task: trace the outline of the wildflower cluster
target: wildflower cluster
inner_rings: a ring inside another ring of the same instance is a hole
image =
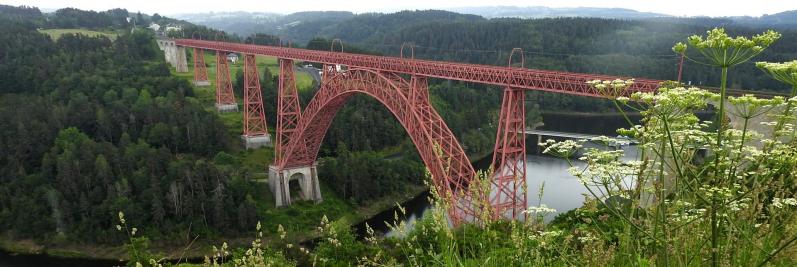
[[[119,224],[115,225],[117,230],[126,233],[128,242],[125,246],[128,252],[129,260],[129,264],[137,266],[147,266],[158,267],[162,266],[161,261],[163,260],[154,260],[155,256],[148,252],[149,240],[147,237],[142,237],[136,236],[138,229],[135,227],[128,227],[127,221],[123,212],[121,210],[118,214],[118,218]]]
[[[707,60],[704,64],[720,67],[731,67],[747,61],[762,52],[781,37],[780,33],[770,30],[758,35],[748,38],[743,36],[735,37],[730,37],[723,28],[715,28],[708,31],[706,37],[695,35],[688,38],[689,45],[694,46]],[[673,51],[679,54],[685,54],[689,46],[680,42],[673,47]]]
[[[624,80],[620,79],[616,79],[611,81],[599,80],[593,80],[586,82],[591,86],[597,90],[599,94],[610,99],[620,99],[625,100],[626,91],[630,86],[634,84],[634,79]]]
[[[278,266],[294,266],[297,264],[288,260],[279,252],[274,252],[262,242],[264,237],[262,230],[262,226],[259,221],[256,227],[257,234],[255,239],[251,242],[251,246],[242,252],[236,252],[233,261],[227,261],[228,258],[233,258],[229,251],[229,247],[225,241],[220,247],[212,246],[212,257],[205,256],[204,262],[204,266],[211,267],[231,266],[240,267]],[[306,249],[302,251],[310,253]],[[281,231],[284,235],[284,230]]]
[[[545,148],[543,153],[553,155],[558,157],[567,158],[574,156],[582,146],[583,141],[566,140],[562,142],[557,142],[551,139],[549,139],[537,145]]]
[[[588,187],[592,186],[601,190],[612,191],[610,192],[602,192],[602,194],[596,194],[596,197],[606,195],[617,194],[621,195],[628,189],[624,182],[628,176],[637,173],[641,163],[637,161],[627,163],[619,160],[624,154],[623,150],[606,150],[594,148],[589,148],[579,160],[586,161],[586,167],[572,166],[568,168],[568,172],[579,179],[579,182]]]
[[[756,65],[758,68],[764,71],[776,80],[792,86],[797,86],[797,59],[792,61],[783,63],[757,62]]]
[[[730,114],[743,118],[750,119],[754,118],[767,113],[777,106],[781,105],[785,102],[784,98],[779,96],[769,99],[764,99],[758,98],[750,94],[749,94],[738,97],[729,96],[728,101],[733,105],[729,111]]]
[[[530,206],[522,213],[532,215],[547,214],[551,214],[556,212],[556,209],[550,208],[546,206],[548,205],[542,204],[539,206]]]
[[[778,209],[782,208],[786,206],[790,206],[794,207],[797,206],[797,199],[793,198],[787,198],[783,199],[779,198],[773,198],[771,206]]]

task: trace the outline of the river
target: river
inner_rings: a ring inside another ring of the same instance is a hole
[[[537,154],[537,136],[529,135],[526,142],[527,146],[526,176],[528,202],[528,206],[539,206],[541,203],[558,211],[545,217],[548,222],[558,214],[580,207],[589,191],[574,177],[566,171],[570,166],[566,160],[545,155]],[[578,114],[556,113],[543,113],[543,120],[545,124],[537,129],[551,131],[597,135],[616,136],[616,129],[629,126],[620,114]],[[393,222],[398,209],[394,208],[383,212],[355,226],[355,231],[361,236],[365,234],[365,222],[377,233],[387,237],[396,235],[385,222]],[[400,217],[408,228],[416,221],[429,212],[432,206],[428,200],[429,193],[425,193],[401,205],[407,213]],[[474,167],[478,169],[487,169],[492,159],[492,154],[475,162]],[[627,146],[623,148],[626,154],[624,160],[630,160],[636,157],[638,149],[634,146]],[[544,192],[541,200],[537,197],[544,182]],[[634,121],[639,121],[640,115],[629,117]],[[583,162],[574,161],[575,166],[583,166]]]
[[[124,266],[125,263],[117,260],[92,259],[82,258],[65,258],[47,255],[29,254],[11,254],[0,249],[0,267],[32,267],[55,266],[71,266],[94,267],[119,266]]]

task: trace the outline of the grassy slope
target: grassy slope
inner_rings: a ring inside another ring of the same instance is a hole
[[[77,34],[81,34],[89,36],[105,36],[112,40],[116,40],[117,34],[112,32],[101,32],[83,29],[40,29],[39,32],[49,35],[53,40],[57,40],[59,38],[63,35],[69,33]]]

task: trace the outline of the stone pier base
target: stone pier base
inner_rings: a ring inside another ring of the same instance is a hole
[[[218,112],[222,113],[231,112],[237,112],[238,110],[238,105],[236,104],[216,104],[215,106]]]
[[[175,52],[173,53],[174,55],[174,61],[178,64],[175,66],[176,72],[178,72],[183,73],[188,72],[187,60],[186,51],[185,47],[180,46],[176,46]]]
[[[246,149],[253,149],[261,147],[268,146],[270,147],[272,145],[271,138],[269,134],[264,134],[266,135],[249,136],[243,135],[241,138],[243,142]]]
[[[210,85],[210,81],[205,80],[203,81],[195,81],[193,82],[195,86],[208,86]]]
[[[280,170],[274,165],[269,166],[269,186],[275,198],[275,202],[277,207],[289,206],[292,202],[289,184],[291,180],[298,180],[301,189],[299,198],[303,200],[311,200],[317,203],[322,201],[317,172],[317,161],[312,164],[313,165],[288,168]]]

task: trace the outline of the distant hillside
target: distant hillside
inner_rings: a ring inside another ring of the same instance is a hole
[[[151,22],[164,26],[168,25],[186,27],[192,27],[208,31],[205,26],[197,26],[189,22],[162,16],[156,13],[151,15],[146,14],[129,12],[125,9],[119,8],[112,9],[105,11],[99,11],[83,10],[72,8],[65,8],[44,12],[37,7],[23,6],[12,6],[0,4],[0,19],[7,19],[21,21],[27,23],[31,23],[38,28],[49,29],[72,29],[67,31],[73,33],[77,32],[90,33],[88,30],[104,32],[122,32],[129,31],[132,27],[143,28],[149,26]],[[52,30],[49,34],[58,36],[65,31]]]
[[[243,36],[247,36],[256,33],[265,33],[273,35],[287,37],[296,43],[305,43],[317,36],[334,36],[346,40],[362,40],[388,33],[394,32],[404,27],[435,22],[441,23],[473,21],[484,21],[484,17],[439,10],[424,10],[422,11],[403,11],[389,14],[379,13],[368,13],[356,15],[350,12],[329,11],[323,12],[300,12],[287,15],[279,15],[268,13],[250,13],[242,12],[195,14],[179,14],[174,16],[181,19]]]
[[[471,21],[486,19],[513,18],[534,19],[539,18],[574,17],[616,19],[649,20],[706,25],[727,26],[739,25],[756,28],[768,27],[780,29],[797,29],[797,11],[788,11],[760,17],[721,17],[717,18],[705,17],[676,17],[660,13],[644,12],[621,8],[596,8],[592,7],[556,8],[537,6],[525,7],[503,6],[493,6],[491,7],[468,7],[452,8],[447,11],[432,10],[422,11],[404,11],[390,14],[376,13],[355,14],[342,11],[317,11],[299,12],[286,15],[273,13],[255,12],[232,12],[177,14],[176,18],[243,36],[248,36],[255,33],[264,33],[291,38],[295,42],[303,43],[317,36],[362,37],[365,33],[352,33],[346,30],[356,28],[355,31],[372,30],[378,35],[388,29],[409,24],[439,21],[449,22],[453,19]],[[382,24],[385,19],[396,25]],[[378,27],[371,26],[375,22],[382,25]],[[361,27],[355,27],[358,23]]]
[[[621,8],[601,8],[587,7],[565,8],[555,8],[539,6],[524,7],[508,6],[494,6],[490,7],[468,7],[452,8],[448,10],[468,14],[473,14],[482,16],[486,18],[506,18],[510,17],[517,18],[541,18],[564,17],[580,17],[611,18],[634,19],[660,17],[667,17],[668,15],[658,13],[642,12],[634,10]]]
[[[218,29],[243,36],[247,36],[256,33],[263,33],[276,34],[282,31],[289,31],[294,27],[293,31],[304,31],[315,28],[320,28],[326,25],[332,25],[353,17],[354,13],[348,12],[328,11],[330,12],[312,11],[314,12],[299,12],[286,15],[271,13],[228,12],[212,13],[202,13],[180,14],[174,15],[176,18]]]
[[[780,28],[797,28],[797,10],[792,10],[778,13],[770,15],[765,15],[757,18],[755,17],[737,17],[731,18],[741,24],[753,26],[766,26]]]

